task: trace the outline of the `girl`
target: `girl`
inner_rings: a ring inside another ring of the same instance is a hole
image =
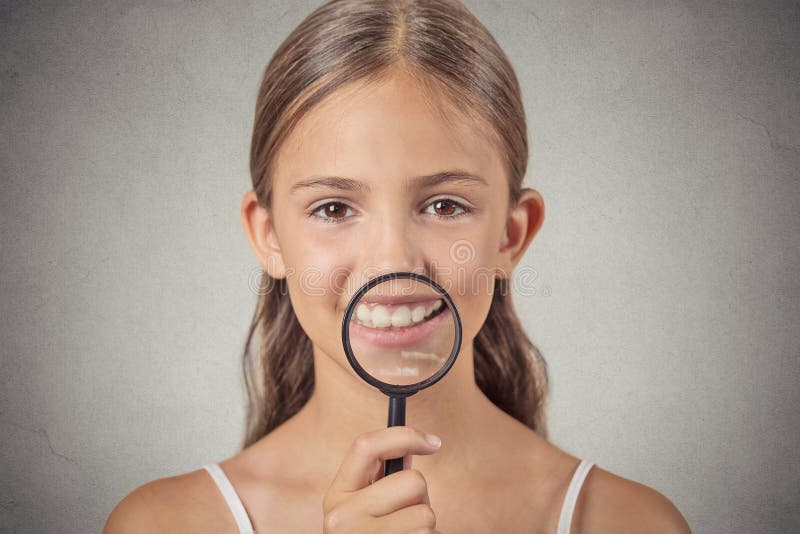
[[[458,0],[330,0],[310,14],[279,47],[265,71],[258,94],[250,157],[253,188],[242,199],[241,216],[247,237],[266,275],[243,357],[249,401],[245,439],[237,455],[192,472],[149,482],[127,495],[110,514],[104,532],[325,533],[375,532],[516,533],[689,532],[687,524],[673,504],[656,490],[615,475],[548,442],[545,416],[547,365],[523,332],[509,293],[509,277],[545,218],[541,194],[522,185],[528,158],[527,128],[518,81],[508,60],[488,31]],[[449,289],[463,321],[462,348],[454,366],[439,382],[407,399],[407,425],[386,429],[387,397],[361,380],[347,362],[341,344],[341,319],[350,297],[371,277],[394,270],[424,273]],[[406,469],[383,478],[383,460],[403,456]],[[249,350],[253,338],[260,340],[256,351]]]

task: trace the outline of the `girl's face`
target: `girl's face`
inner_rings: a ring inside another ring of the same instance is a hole
[[[286,278],[292,304],[301,325],[319,350],[350,370],[341,345],[341,320],[350,298],[367,280],[391,271],[411,271],[431,277],[450,293],[462,317],[463,343],[470,344],[484,322],[491,303],[495,276],[508,277],[521,251],[506,244],[506,224],[509,213],[508,187],[500,156],[484,136],[484,128],[471,124],[449,125],[437,117],[406,78],[396,78],[382,86],[344,88],[307,114],[281,148],[275,167],[272,210],[264,219],[265,267],[273,277]],[[454,175],[436,178],[445,171]]]

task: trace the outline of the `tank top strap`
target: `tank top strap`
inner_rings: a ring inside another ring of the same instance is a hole
[[[590,469],[595,464],[584,459],[583,458],[575,471],[568,487],[559,518],[557,529],[557,534],[569,534],[571,527],[573,514],[579,493],[585,479]]]
[[[203,465],[203,468],[210,474],[223,496],[229,508],[233,515],[239,530],[240,534],[255,534],[253,527],[241,500],[224,472],[216,462]]]

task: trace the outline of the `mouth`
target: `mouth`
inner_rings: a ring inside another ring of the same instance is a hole
[[[367,302],[366,309],[362,310],[360,319],[354,314],[350,323],[350,332],[354,341],[366,344],[375,348],[408,350],[414,347],[428,347],[429,343],[445,336],[452,340],[452,319],[449,308],[442,299],[434,299],[424,303],[394,305],[378,304],[371,307]],[[420,359],[415,353],[407,352],[402,358]],[[362,344],[360,349],[370,351]],[[424,352],[430,352],[429,348]],[[365,315],[368,310],[369,316]],[[384,310],[378,308],[383,306]]]
[[[421,300],[404,303],[374,302],[363,302],[359,303],[352,317],[354,322],[367,328],[385,330],[397,330],[412,327],[429,321],[441,314],[446,309],[442,298]]]

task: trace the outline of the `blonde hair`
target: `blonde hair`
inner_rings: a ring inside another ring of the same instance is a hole
[[[327,95],[354,82],[379,82],[398,72],[408,73],[445,121],[452,111],[487,126],[484,130],[501,154],[508,179],[510,207],[518,202],[528,161],[527,128],[519,84],[511,64],[490,33],[459,0],[329,0],[308,15],[280,45],[265,68],[257,97],[250,155],[251,183],[261,205],[269,210],[272,204],[272,171],[279,148],[300,119]],[[247,393],[246,429],[242,447],[249,446],[298,412],[312,395],[314,384],[312,342],[302,328],[292,308],[285,279],[275,279],[266,274],[244,348],[243,369]],[[547,364],[538,350],[528,338],[512,305],[508,277],[494,280],[494,294],[486,320],[473,341],[475,383],[496,406],[547,438],[545,407],[548,390]],[[259,342],[256,350],[250,350],[255,336]]]

